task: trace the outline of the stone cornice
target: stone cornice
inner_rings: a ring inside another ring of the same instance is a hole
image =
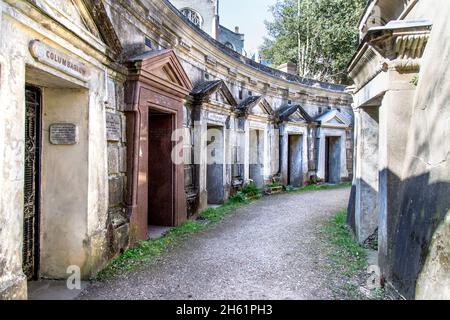
[[[359,27],[361,40],[365,36],[370,28],[374,26],[379,26],[391,20],[395,20],[396,19],[401,20],[406,18],[408,14],[414,7],[418,2],[418,0],[404,0],[400,1],[388,0],[373,0],[368,3],[366,8],[359,22]],[[383,23],[383,18],[388,20]],[[399,15],[398,12],[402,12]],[[398,16],[394,16],[397,14]]]
[[[420,72],[420,63],[430,34],[431,24],[422,21],[415,24],[409,24],[403,20],[398,22],[392,22],[384,27],[379,27],[371,29],[364,44],[363,44],[351,63],[348,70],[350,76],[355,82],[354,92],[358,92],[363,87],[381,73],[390,70],[394,70],[400,73]]]
[[[363,87],[378,75],[382,72],[387,70],[388,66],[384,58],[373,46],[368,43],[366,43],[361,49],[355,59],[352,63],[349,68],[349,73],[350,77],[354,80],[355,86],[351,89],[355,92],[359,91]]]

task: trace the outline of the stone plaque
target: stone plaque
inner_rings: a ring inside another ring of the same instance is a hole
[[[50,143],[54,145],[73,145],[78,143],[78,128],[75,124],[67,123],[59,123],[50,125],[49,130]]]
[[[107,140],[110,141],[120,141],[121,135],[121,116],[118,114],[111,113],[107,112],[106,115],[106,120]]]
[[[208,120],[216,122],[225,123],[227,119],[227,117],[226,115],[216,114],[218,113],[213,113],[209,112],[208,115]]]
[[[267,128],[267,124],[261,122],[251,121],[249,123],[250,128],[254,129],[258,129],[265,130]]]
[[[286,127],[286,132],[299,133],[303,133],[303,129],[300,127],[289,125],[287,126]]]

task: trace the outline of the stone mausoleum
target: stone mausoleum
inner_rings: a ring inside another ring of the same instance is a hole
[[[228,33],[218,22],[218,1],[185,1],[147,0],[132,1],[54,0],[28,1],[0,0],[0,99],[3,108],[0,125],[0,296],[6,299],[26,299],[28,283],[38,279],[65,279],[78,267],[84,280],[92,277],[114,257],[137,241],[146,240],[152,227],[169,227],[178,225],[211,205],[221,204],[248,182],[254,181],[260,188],[275,181],[299,187],[314,180],[335,183],[352,179],[353,121],[352,99],[342,86],[307,79],[262,65],[242,55],[243,37],[237,32]]]
[[[348,217],[357,238],[361,243],[378,245],[379,261],[382,279],[406,298],[429,299],[450,299],[450,142],[450,90],[450,33],[450,2],[446,0],[374,0],[369,3],[360,23],[360,46],[349,67],[349,73],[355,82],[353,90],[355,121],[355,172]]]

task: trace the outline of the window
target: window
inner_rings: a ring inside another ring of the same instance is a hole
[[[241,88],[239,91],[239,99],[241,99],[242,101],[243,97],[243,92]]]
[[[235,49],[232,43],[228,42],[227,43],[226,41],[225,46],[233,50],[235,50]]]
[[[288,100],[288,105],[291,105],[292,104],[292,100]]]
[[[248,95],[251,96],[253,95],[252,91],[248,91]]]
[[[321,114],[323,110],[322,106],[321,108],[320,106],[318,109],[319,114]]]
[[[199,13],[191,9],[187,8],[181,10],[182,14],[188,18],[191,22],[200,28],[201,28],[203,24],[203,20]]]

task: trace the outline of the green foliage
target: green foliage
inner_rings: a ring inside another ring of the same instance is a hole
[[[258,188],[254,182],[251,182],[247,184],[241,189],[241,191],[244,195],[248,197],[248,196],[252,197],[261,194],[261,190]]]
[[[343,188],[351,187],[352,183],[350,182],[342,182],[344,183],[336,184],[312,184],[299,188],[295,188],[291,186],[287,186],[285,191],[289,193],[294,192],[303,192],[310,191],[329,190]]]
[[[164,252],[178,244],[185,236],[201,231],[205,228],[205,224],[193,221],[188,221],[171,230],[164,236],[158,239],[140,242],[137,246],[126,251],[122,255],[111,261],[109,265],[97,275],[97,280],[106,280],[117,274],[132,270],[134,269],[143,263],[149,262],[154,258],[164,253]]]
[[[102,271],[97,276],[97,280],[106,280],[116,275],[135,269],[144,263],[150,262],[155,258],[163,254],[180,243],[188,236],[204,230],[209,224],[213,224],[219,222],[227,215],[233,212],[240,207],[249,203],[245,195],[241,191],[228,200],[224,205],[216,208],[209,208],[201,213],[198,221],[188,221],[177,227],[172,229],[167,234],[160,238],[154,240],[142,241],[137,246],[126,251],[120,256],[115,259]]]
[[[287,62],[292,62],[298,65],[300,75],[306,77],[324,81],[331,81],[339,83],[349,83],[346,70],[358,43],[358,22],[367,0],[277,0],[276,4],[271,8],[274,18],[274,22],[266,22],[266,26],[269,36],[265,41],[260,49],[262,58],[270,61],[274,67]]]
[[[417,87],[418,85],[419,80],[419,76],[417,75],[415,75],[411,81],[410,83]]]
[[[248,203],[246,199],[245,202],[240,202],[235,199],[231,198],[233,199],[228,200],[224,205],[216,208],[210,208],[204,211],[200,214],[200,218],[206,220],[211,223],[216,223],[222,220],[225,216],[234,211],[243,205],[247,203]]]
[[[242,191],[239,191],[231,197],[230,196],[229,202],[234,203],[246,203],[247,201],[247,199],[245,195]]]
[[[332,246],[334,250],[331,250],[330,257],[334,264],[334,267],[342,272],[345,276],[351,276],[367,267],[367,256],[364,248],[357,243],[353,237],[351,231],[346,222],[347,216],[347,212],[344,210],[331,218],[329,222],[325,225],[323,230],[329,242]]]

